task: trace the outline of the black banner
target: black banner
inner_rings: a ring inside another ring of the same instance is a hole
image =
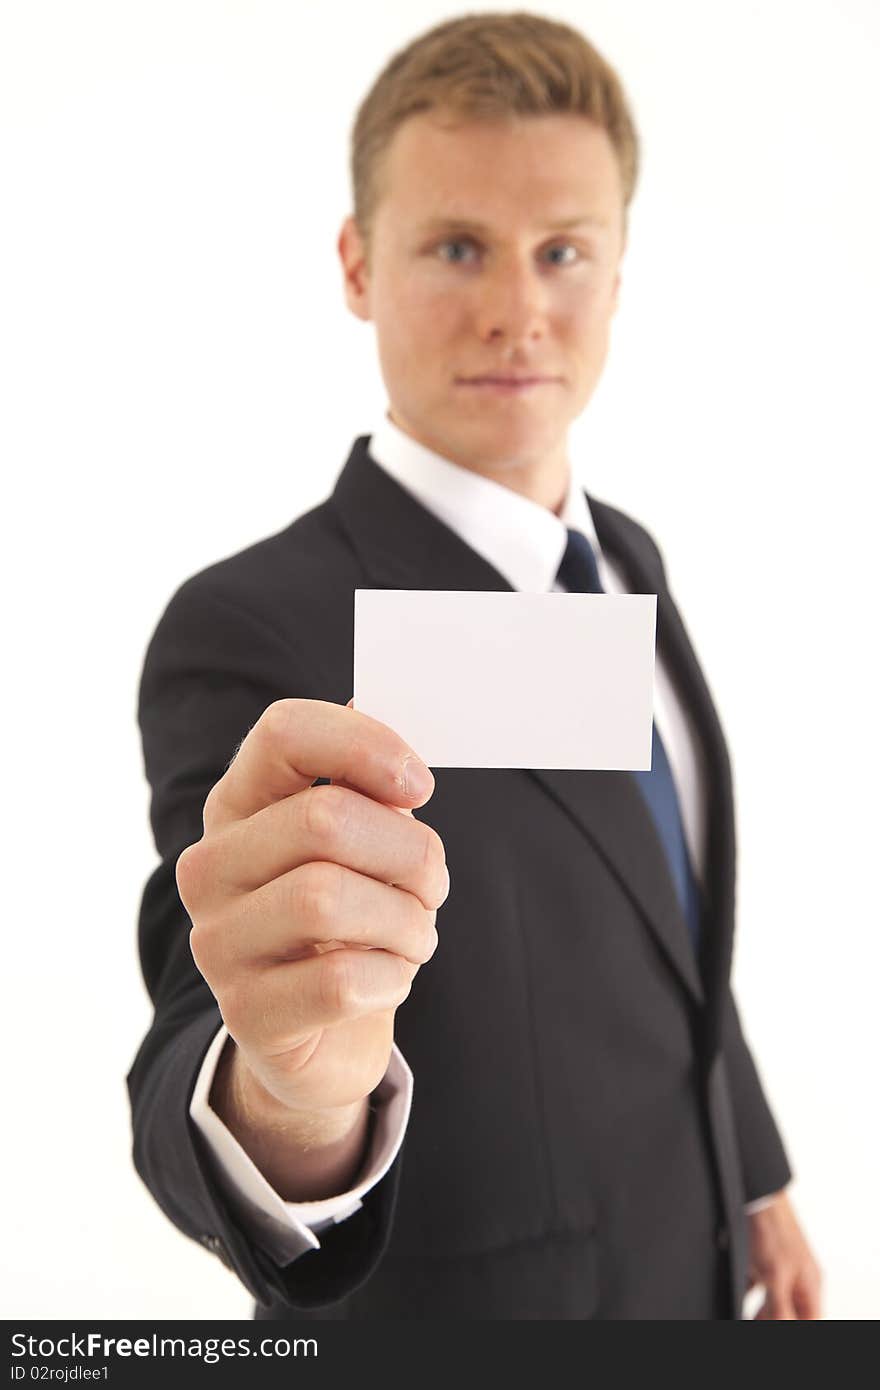
[[[573,1365],[590,1365],[577,1359],[595,1350],[595,1324],[566,1322],[404,1322],[400,1323],[252,1321],[6,1321],[6,1383],[13,1386],[43,1385],[161,1387],[165,1379],[189,1387],[237,1385],[278,1386],[345,1385],[347,1375],[372,1382],[403,1370],[410,1380],[439,1375],[469,1380],[475,1374],[510,1375],[520,1382],[525,1376],[554,1384],[567,1377]],[[617,1372],[627,1367],[628,1354],[615,1338],[614,1361]]]

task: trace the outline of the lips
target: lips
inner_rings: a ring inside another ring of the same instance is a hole
[[[558,379],[549,376],[537,374],[520,375],[498,374],[488,374],[482,376],[460,379],[462,383],[476,385],[485,384],[508,385],[526,385],[552,381]]]
[[[560,378],[538,375],[516,376],[487,375],[479,377],[458,379],[458,384],[475,393],[503,396],[528,396],[537,391],[541,386],[558,382]]]

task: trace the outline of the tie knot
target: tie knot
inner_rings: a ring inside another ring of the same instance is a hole
[[[566,550],[558,570],[557,579],[570,592],[599,593],[604,592],[599,577],[596,557],[588,539],[580,532],[568,528]]]

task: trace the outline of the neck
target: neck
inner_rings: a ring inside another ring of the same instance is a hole
[[[410,427],[394,408],[388,408],[387,417],[400,429],[426,448],[458,466],[485,477],[527,498],[559,516],[568,493],[570,467],[564,442],[555,454],[537,461],[521,460],[498,461],[467,457],[444,441]]]

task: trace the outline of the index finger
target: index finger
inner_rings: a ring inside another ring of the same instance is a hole
[[[319,776],[337,780],[383,803],[406,809],[422,805],[434,791],[434,779],[429,769],[392,728],[355,709],[317,700],[291,698],[279,700],[268,706],[241,744],[227,770],[211,790],[205,802],[203,816],[205,831],[248,817],[278,801],[307,789]]]

